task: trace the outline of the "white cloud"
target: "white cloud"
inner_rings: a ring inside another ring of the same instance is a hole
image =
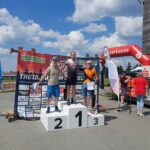
[[[10,50],[9,49],[5,49],[0,47],[0,55],[10,54]]]
[[[67,18],[68,19],[74,22],[84,23],[92,21],[98,20],[106,16],[116,17],[117,16],[133,16],[142,15],[142,6],[135,0],[74,0],[75,6],[75,10],[72,16]]]
[[[86,47],[88,43],[88,40],[85,40],[83,34],[79,31],[71,31],[70,33],[65,35],[60,38],[56,39],[58,40],[54,42],[50,41],[44,42],[43,46],[46,48],[58,48],[62,51],[66,51],[75,49],[80,50]]]
[[[93,33],[103,32],[107,31],[107,29],[106,25],[102,24],[90,23],[89,25],[80,29],[80,31],[84,32],[88,32]]]
[[[10,42],[15,43],[20,45],[21,44],[30,44],[28,45],[35,44],[41,44],[44,39],[49,38],[60,38],[61,36],[61,34],[50,29],[48,30],[43,30],[40,25],[31,20],[24,22],[17,17],[13,17],[8,11],[7,9],[3,8],[1,9],[0,10],[0,44],[3,45],[6,43]]]
[[[143,17],[117,17],[115,18],[116,26],[116,31],[117,31],[119,35],[124,36],[141,36],[142,34],[143,21]]]
[[[131,38],[135,36],[137,37],[141,37],[142,33],[142,24],[143,26],[142,19],[143,21],[142,17],[115,17],[115,28],[117,30],[113,33],[106,36],[99,37],[95,39],[91,45],[91,49],[95,51],[99,51],[103,49],[104,46],[113,47],[124,45],[128,45],[128,37],[132,37]]]
[[[104,47],[104,46],[113,47],[119,46],[127,44],[127,41],[120,38],[117,33],[113,33],[113,34],[108,35],[110,36],[103,36],[95,39],[91,46],[91,49],[97,52],[102,52],[102,51]]]
[[[60,49],[65,51],[73,49],[83,49],[88,44],[88,40],[85,40],[83,33],[82,33],[79,31],[70,31],[70,33],[66,34],[63,35],[56,31],[54,31],[51,29],[45,30],[38,24],[31,20],[26,20],[28,21],[24,22],[17,17],[13,17],[8,11],[7,9],[3,8],[4,9],[0,9],[0,45],[5,46],[5,44],[9,43],[13,43],[15,46],[18,45],[26,46],[27,45],[28,47],[32,45],[41,45],[45,47],[43,48],[51,48]]]
[[[131,16],[125,17],[127,16],[120,16],[122,17],[117,16],[117,15],[121,8],[118,10],[114,10],[121,4],[120,0],[105,0],[105,3],[100,0],[76,0],[76,10],[74,14],[70,19],[75,22],[87,22],[99,19],[107,15],[114,16],[115,26],[116,31],[114,33],[100,37],[95,37],[95,39],[86,39],[83,33],[86,32],[94,33],[106,31],[109,29],[103,24],[89,23],[89,25],[75,31],[71,31],[67,34],[62,35],[58,32],[51,29],[45,30],[38,24],[31,20],[23,21],[18,18],[11,15],[6,8],[0,9],[0,45],[5,47],[9,43],[14,43],[15,47],[19,45],[26,46],[37,45],[42,46],[45,48],[51,48],[59,51],[68,53],[71,50],[77,50],[79,53],[84,54],[82,52],[88,51],[91,53],[97,52],[100,54],[104,46],[112,47],[117,46],[128,44],[128,40],[122,37],[135,36],[141,36],[142,21],[142,17]],[[3,65],[11,62],[7,62],[5,58],[4,54],[2,59]],[[128,7],[129,0],[121,2]],[[5,52],[1,47],[0,49],[0,53],[5,54],[6,50]],[[81,8],[81,12],[78,15],[76,14]],[[16,59],[16,57],[12,57],[11,59]],[[16,60],[11,60],[12,62]],[[125,6],[121,7],[126,8]]]

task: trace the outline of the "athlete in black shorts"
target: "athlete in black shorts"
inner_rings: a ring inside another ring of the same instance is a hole
[[[77,80],[77,65],[78,65],[76,57],[76,53],[77,52],[73,51],[70,53],[70,57],[68,60],[67,58],[65,70],[64,71],[68,70],[67,71],[67,77],[66,81],[67,93],[67,104],[70,105],[70,103],[74,103],[75,92],[75,88]]]

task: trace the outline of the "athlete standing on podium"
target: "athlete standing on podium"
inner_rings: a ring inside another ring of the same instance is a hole
[[[67,71],[66,88],[67,86],[67,103],[69,106],[71,102],[72,104],[75,103],[75,99],[74,101],[75,95],[75,89],[77,81],[77,70],[78,62],[76,58],[76,53],[77,52],[73,51],[70,53],[70,57],[71,58],[67,59],[66,64],[64,70],[64,72]]]
[[[88,92],[88,96],[90,97],[90,112],[93,113],[92,102],[93,104],[94,93],[96,83],[97,84],[99,77],[98,79],[98,75],[95,68],[92,66],[92,62],[93,61],[89,60],[86,62],[86,66],[83,68],[82,69],[84,73],[84,77],[85,75],[83,82],[82,88],[82,92],[84,99],[84,105],[87,106],[87,94]]]
[[[58,107],[58,101],[60,94],[60,90],[58,80],[59,80],[59,76],[62,74],[64,77],[65,79],[65,76],[61,70],[58,64],[59,59],[57,58],[59,57],[55,56],[52,59],[52,61],[50,65],[47,69],[45,75],[43,76],[42,77],[38,83],[39,85],[47,76],[48,78],[47,94],[46,92],[48,99],[47,105],[48,105],[46,112],[46,113],[50,113],[50,104],[52,96],[56,97],[55,98],[55,111],[60,112],[59,108]]]

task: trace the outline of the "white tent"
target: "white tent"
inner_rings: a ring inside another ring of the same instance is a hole
[[[142,71],[142,67],[137,67],[131,70],[132,72],[137,71]]]

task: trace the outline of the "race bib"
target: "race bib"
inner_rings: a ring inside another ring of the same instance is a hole
[[[95,89],[94,84],[94,82],[88,82],[87,85],[87,89],[90,90],[94,90]]]
[[[33,83],[32,86],[33,89],[36,93],[38,89],[38,84],[37,83]]]

